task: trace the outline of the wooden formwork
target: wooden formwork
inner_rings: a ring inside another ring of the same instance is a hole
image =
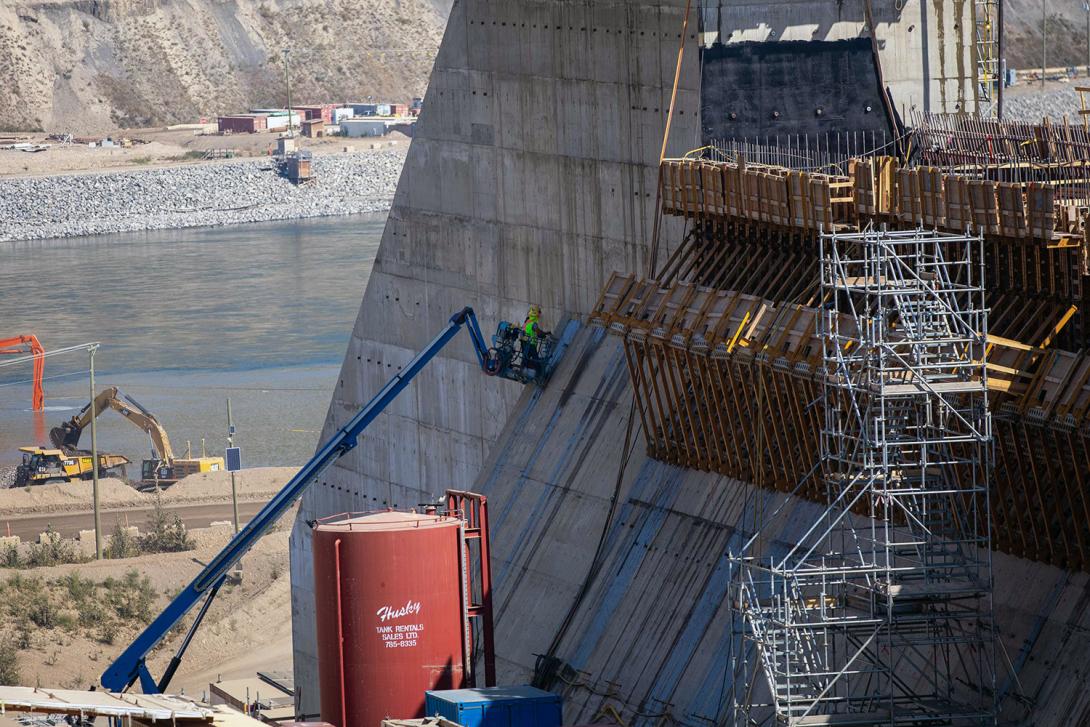
[[[825,494],[819,471],[823,365],[817,308],[781,303],[750,294],[679,282],[668,285],[615,273],[605,286],[590,320],[622,338],[648,455],[676,465],[715,472],[821,501]],[[1046,348],[1057,329],[1053,326],[1041,347],[990,335],[988,349],[988,387],[995,418],[997,457],[993,483],[995,544],[1003,551],[1061,566],[1090,570],[1090,422],[1090,355]]]
[[[836,225],[857,225],[870,220],[962,232],[968,229],[991,236],[1013,239],[1033,239],[1047,246],[1083,247],[1087,201],[1058,198],[1055,186],[1049,184],[1002,182],[928,167],[900,168],[891,157],[855,160],[849,166],[849,176],[826,175],[774,167],[690,159],[669,159],[662,161],[661,190],[664,213],[688,217],[735,217],[803,230],[815,229],[809,208],[827,198],[831,215],[818,226],[828,231]],[[802,175],[803,183],[790,181],[793,175]]]
[[[949,174],[934,168],[899,169],[890,158],[853,163],[850,177],[838,177],[793,170],[774,173],[768,167],[689,160],[664,162],[664,179],[679,179],[675,188],[664,187],[664,211],[685,207],[689,221],[689,237],[674,250],[661,278],[667,282],[676,279],[749,292],[772,299],[811,303],[816,292],[817,237],[820,230],[856,229],[868,220],[897,227],[913,226],[957,230],[982,230],[986,241],[985,277],[993,330],[1007,337],[1033,341],[1033,322],[1056,323],[1073,304],[1077,309],[1054,344],[1073,349],[1090,346],[1090,306],[1083,298],[1089,271],[1082,237],[1056,228],[1074,229],[1072,225],[1058,222],[1069,206],[1057,204],[1054,188],[990,181]],[[704,189],[687,188],[699,180],[714,180]],[[700,165],[700,174],[678,171]]]

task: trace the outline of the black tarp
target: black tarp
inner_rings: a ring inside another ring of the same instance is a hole
[[[704,143],[736,139],[763,140],[799,135],[815,138],[845,132],[893,136],[894,124],[888,116],[870,38],[856,38],[836,41],[784,41],[717,44],[702,51],[702,127]]]

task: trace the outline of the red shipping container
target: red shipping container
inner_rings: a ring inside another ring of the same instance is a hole
[[[408,115],[408,110],[409,108],[407,104],[391,104],[391,116],[404,116]]]
[[[333,124],[332,116],[333,104],[313,104],[307,105],[296,106],[295,110],[303,115],[306,120],[320,119],[327,124]]]
[[[217,118],[218,129],[220,133],[253,133],[266,130],[267,126],[266,117],[262,115],[232,115],[228,116],[222,116]]]

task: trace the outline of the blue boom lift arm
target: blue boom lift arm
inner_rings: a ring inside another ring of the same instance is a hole
[[[231,569],[327,468],[358,444],[358,438],[368,426],[458,332],[464,326],[468,329],[481,369],[489,373],[490,354],[472,308],[467,307],[450,318],[448,325],[374,396],[351,420],[336,433],[224,548],[102,674],[101,683],[109,691],[124,692],[139,679],[142,691],[147,694],[160,693],[166,689],[200,623]],[[156,682],[147,668],[146,656],[203,597],[204,601],[193,623],[160,680]]]

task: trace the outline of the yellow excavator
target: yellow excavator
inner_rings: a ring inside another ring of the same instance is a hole
[[[111,386],[100,392],[94,401],[94,413],[100,414],[107,409],[113,409],[149,435],[153,449],[153,458],[142,461],[140,485],[162,487],[170,485],[191,474],[225,469],[224,459],[220,457],[175,457],[167,433],[154,415],[131,397],[121,393],[117,387]],[[54,445],[63,451],[73,451],[77,449],[82,432],[90,423],[93,417],[91,403],[68,421],[50,431],[50,438]]]

